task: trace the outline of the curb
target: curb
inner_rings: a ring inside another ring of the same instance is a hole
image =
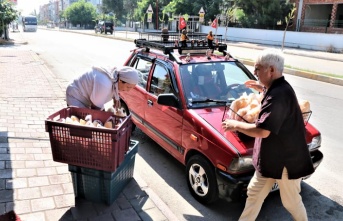
[[[169,221],[179,221],[179,220],[170,209],[159,197],[147,184],[137,173],[136,175],[135,173],[134,178],[142,190],[146,192],[146,193],[153,202],[155,205],[163,214],[168,220]]]

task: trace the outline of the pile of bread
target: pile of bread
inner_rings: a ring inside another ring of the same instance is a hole
[[[234,119],[240,121],[244,121],[244,120],[250,123],[252,123],[256,121],[261,108],[261,104],[262,96],[261,94],[250,93],[248,96],[245,92],[240,97],[232,102],[230,106],[230,110],[228,114],[229,119]]]
[[[232,102],[230,106],[230,110],[228,112],[228,118],[230,119],[234,119],[240,121],[245,121],[251,123],[255,123],[258,118],[258,116],[260,112],[261,107],[261,103],[263,96],[264,95],[260,94],[251,93],[248,95],[245,93],[237,99]],[[299,105],[301,110],[303,114],[304,120],[308,120],[308,115],[310,111],[310,105],[309,101],[305,100],[299,100]]]
[[[88,114],[90,115],[86,115],[84,119],[78,118],[77,116],[73,115],[69,117],[59,119],[58,121],[63,123],[79,125],[84,126],[88,126],[100,128],[106,128],[115,129],[119,128],[122,122],[123,122],[123,118],[117,118],[113,116],[110,116],[105,122],[101,122],[103,121],[97,119],[93,120],[92,115]],[[126,116],[125,110],[121,108],[117,110],[113,108],[114,109],[109,109],[106,111],[111,112],[113,112],[115,116],[124,117]]]

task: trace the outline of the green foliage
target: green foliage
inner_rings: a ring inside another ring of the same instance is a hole
[[[279,20],[284,22],[284,18],[291,9],[292,5],[288,0],[284,1],[276,0],[248,0],[250,1],[242,0],[235,0],[236,6],[244,12],[245,16],[240,17],[239,21],[242,23],[243,27],[252,28],[274,28]]]
[[[282,50],[284,49],[284,45],[286,33],[288,26],[289,28],[290,23],[294,17],[295,16],[294,14],[296,10],[295,4],[292,4],[292,8],[291,10],[285,18],[285,22],[286,22],[285,28],[283,36],[282,45]]]
[[[121,20],[123,21],[126,16],[127,12],[124,8],[124,1],[126,0],[102,0],[102,7],[101,9],[104,14],[108,14],[111,13],[115,14],[116,18],[116,20]]]
[[[81,26],[89,24],[93,24],[94,26],[94,22],[96,19],[96,9],[91,3],[87,2],[84,1],[86,0],[81,0],[77,2],[76,2],[71,5],[65,10],[64,15],[67,19],[70,22],[74,25],[78,25],[79,24]]]
[[[199,1],[189,0],[171,0],[164,8],[164,12],[169,12],[174,15],[185,14],[194,15],[198,16],[200,10],[202,6],[205,12],[205,23],[210,20],[212,20],[220,13],[219,8],[219,4],[223,3],[222,2],[221,0],[203,0]]]
[[[17,19],[18,19],[18,14],[17,10],[14,9],[13,4],[6,0],[1,2],[0,3],[0,20],[4,25],[8,25],[9,24],[13,21]]]
[[[13,4],[6,0],[0,2],[0,36],[1,36],[4,30],[4,28],[12,22],[18,19],[18,12],[14,9]]]
[[[290,23],[294,18],[296,9],[295,5],[293,3],[293,7],[286,17],[285,16],[286,28],[284,29],[287,29],[289,27]]]
[[[137,0],[125,0],[123,6],[123,7],[126,12],[126,16],[129,20],[133,20],[134,18],[135,8],[137,8]]]
[[[118,25],[127,21],[146,21],[147,17],[147,10],[150,4],[153,11],[152,18],[152,22],[155,22],[157,14],[159,23],[167,23],[173,19],[173,16],[177,16],[186,14],[198,16],[201,6],[205,12],[205,20],[204,24],[208,24],[208,22],[213,20],[216,16],[222,13],[219,6],[223,4],[230,4],[225,0],[164,0],[102,0],[101,14],[92,17],[89,21],[108,20],[114,21]],[[270,28],[275,29],[277,27],[277,22],[281,21],[282,28],[289,22],[286,17],[292,8],[292,4],[290,4],[289,0],[233,0],[234,6],[226,10],[226,15],[230,21],[238,20],[244,28]],[[82,18],[86,18],[83,13],[79,12],[77,15],[71,15],[72,9],[67,17],[73,24],[85,24],[86,21],[79,19]],[[79,2],[72,4],[85,4],[85,0],[80,0]]]
[[[101,13],[103,14],[97,14],[95,21],[94,19],[95,23],[99,23],[97,22],[101,20],[106,21],[112,21],[114,24],[116,20],[116,15],[114,14],[107,14]]]

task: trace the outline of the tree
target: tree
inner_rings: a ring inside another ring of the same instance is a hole
[[[288,0],[283,1],[277,0],[248,0],[250,1],[242,0],[235,0],[236,6],[242,10],[245,16],[240,17],[239,20],[244,27],[249,28],[265,28],[269,29],[270,28],[274,29],[278,21],[283,21],[284,18],[291,9],[292,5]]]
[[[85,0],[81,0],[72,4],[65,10],[65,14],[64,14],[68,21],[72,23],[73,25],[77,25],[79,24],[80,26],[94,24],[94,20],[96,19],[96,9],[92,4],[88,2],[86,4]]]
[[[285,18],[285,22],[286,22],[285,28],[283,36],[282,47],[282,51],[284,48],[284,44],[287,28],[289,27],[290,23],[294,18],[296,9],[295,5],[293,3],[293,7],[292,9],[289,13]]]
[[[124,8],[124,0],[102,0],[102,12],[105,14],[113,13],[115,15],[116,19],[120,21],[124,21],[123,19],[126,14],[126,10]]]
[[[185,14],[194,15],[198,15],[200,9],[201,9],[202,6],[205,12],[205,25],[207,21],[212,20],[216,17],[216,15],[220,14],[219,5],[223,2],[220,0],[203,0],[199,1],[189,0],[172,0],[167,4],[163,10],[164,12],[168,13],[173,13],[174,15]]]
[[[11,2],[5,0],[0,2],[0,35],[1,37],[4,33],[4,39],[8,40],[9,39],[8,35],[8,31],[7,29],[9,24],[13,21],[19,18],[16,10],[13,7],[12,3],[9,3]]]
[[[125,2],[124,0],[123,8],[124,8],[126,12],[126,16],[129,20],[130,21],[134,19],[134,12],[136,7],[137,9],[137,0],[126,0]]]

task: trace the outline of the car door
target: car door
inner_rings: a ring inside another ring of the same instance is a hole
[[[155,136],[155,140],[177,159],[182,161],[183,155],[183,148],[181,147],[182,129],[182,110],[174,107],[170,107],[158,104],[157,99],[159,94],[170,93],[174,93],[177,97],[176,90],[175,77],[171,66],[168,67],[168,63],[156,59],[152,67],[151,66],[150,76],[147,87],[148,89],[145,112],[145,121],[146,125]]]
[[[131,60],[128,65],[134,67],[138,71],[139,75],[139,81],[136,87],[132,89],[129,93],[124,93],[126,92],[121,93],[121,97],[123,98],[129,109],[133,119],[137,123],[144,126],[144,122],[145,108],[147,107],[146,103],[147,97],[147,82],[149,74],[153,61],[151,58],[144,56],[139,55],[135,55]]]

